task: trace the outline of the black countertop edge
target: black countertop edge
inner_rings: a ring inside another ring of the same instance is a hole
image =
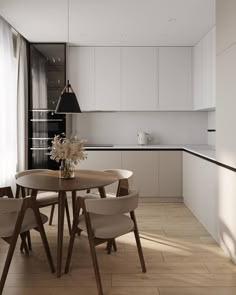
[[[148,148],[92,148],[86,149],[86,146],[85,148],[85,152],[88,151],[182,151],[185,149],[181,148],[150,148],[152,149]]]
[[[184,151],[188,153],[196,156],[202,159],[206,160],[219,166],[225,168],[234,172],[236,172],[236,168],[233,167],[222,163],[213,159],[193,151],[186,148],[156,148],[151,149],[145,148],[103,148],[105,149],[97,148],[88,148],[90,149],[85,149],[85,153],[87,151]]]
[[[235,172],[236,172],[236,168],[233,167],[222,163],[213,159],[209,158],[208,157],[193,151],[191,151],[185,148],[182,148],[182,150],[188,153],[196,156],[203,159],[215,164],[222,167],[232,171]]]

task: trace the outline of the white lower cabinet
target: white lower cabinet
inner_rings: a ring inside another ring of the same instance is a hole
[[[130,170],[134,172],[134,175],[130,182],[132,188],[139,190],[141,197],[182,197],[182,151],[141,151],[137,150],[131,151],[104,151],[87,151],[87,159],[78,164],[78,169],[85,169],[100,170],[120,168]]]
[[[182,152],[180,151],[161,151],[159,152],[158,153],[158,196],[163,197],[182,197]]]
[[[217,210],[216,206],[217,202],[217,168],[216,164],[210,162],[204,159],[202,159],[194,155],[184,152],[183,155],[183,194],[184,202],[209,232],[217,241]]]
[[[117,151],[86,151],[87,156],[86,160],[82,161],[77,165],[77,169],[102,170],[113,169],[120,169],[121,167],[121,152]],[[117,183],[110,185],[106,187],[106,191],[110,193],[116,193],[117,189]],[[98,189],[94,190],[92,191],[98,191],[96,190]]]
[[[158,177],[157,173],[158,153],[154,151],[122,151],[122,168],[127,169],[133,171],[134,175],[133,178],[132,187],[139,190],[140,196],[145,197],[157,197],[157,181]]]
[[[87,160],[81,161],[78,165],[78,169],[82,169],[101,170],[112,169],[117,168],[117,169],[121,168],[121,152],[117,151],[108,151],[102,150],[104,151],[86,151],[87,156]]]

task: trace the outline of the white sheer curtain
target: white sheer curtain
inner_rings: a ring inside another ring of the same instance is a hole
[[[17,168],[16,166],[17,171],[21,171],[26,169],[27,165],[27,154],[28,148],[27,135],[28,131],[27,127],[28,115],[27,117],[28,111],[28,82],[27,49],[27,45],[25,39],[18,34],[17,41],[17,66],[18,64],[17,73],[18,73],[17,78]]]
[[[0,186],[9,185],[14,185],[14,175],[16,171],[17,155],[17,63],[16,58],[14,55],[12,31],[10,25],[0,17],[0,141]]]
[[[25,169],[26,165],[27,153],[26,136],[27,132],[26,128],[27,124],[26,125],[27,104],[26,106],[28,92],[27,85],[27,56],[26,41],[19,34],[15,40],[15,49],[13,45],[13,32],[11,27],[0,15],[0,186],[11,185],[14,190],[15,184],[15,175],[16,171]]]

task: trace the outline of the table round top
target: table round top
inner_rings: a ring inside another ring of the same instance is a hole
[[[59,171],[48,171],[29,174],[18,178],[16,181],[16,184],[22,187],[32,189],[43,191],[74,191],[85,190],[95,188],[99,188],[113,183],[118,180],[118,177],[108,172],[92,170],[75,170],[75,178],[71,179],[63,179],[59,178]]]

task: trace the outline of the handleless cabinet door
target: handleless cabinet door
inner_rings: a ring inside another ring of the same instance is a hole
[[[211,43],[212,41],[211,48],[211,85],[211,100],[210,107],[216,108],[216,28],[212,28],[214,29],[211,32]]]
[[[160,47],[159,50],[159,110],[181,110],[192,110],[193,107],[192,102],[192,47]]]
[[[81,161],[78,165],[78,169],[84,169],[99,170],[112,169],[117,168],[117,169],[121,168],[121,152],[119,151],[110,151],[102,150],[100,151],[86,151],[87,157],[88,158],[83,161]]]
[[[141,197],[157,197],[157,160],[158,154],[154,151],[122,151],[122,168],[130,170],[134,173],[133,177],[132,186],[133,189],[138,189]]]
[[[118,47],[96,47],[95,50],[95,92],[96,106],[96,110],[120,110],[120,53],[121,49]]]
[[[187,206],[193,213],[214,238],[217,240],[219,239],[219,233],[217,227],[217,220],[221,220],[221,224],[222,222],[221,217],[218,210],[219,201],[217,197],[219,195],[218,190],[219,176],[219,167],[215,164],[185,152],[183,152],[183,194],[184,202]],[[221,176],[226,173],[227,169],[221,168]],[[224,197],[224,205],[227,208],[225,201]],[[230,174],[235,173],[228,170]]]
[[[87,111],[94,110],[95,108],[94,82],[94,47],[70,47],[69,52],[69,79],[80,105],[82,111]]]
[[[148,110],[152,111],[157,109],[157,51],[159,50],[154,47],[122,47],[121,50],[121,110],[139,111],[143,111]]]
[[[203,85],[202,80],[203,80],[202,76],[203,70],[203,62],[202,64],[203,56],[203,44],[204,43],[200,42],[194,47],[193,54],[193,70],[194,68],[193,75],[193,80],[194,78],[193,85],[193,91],[194,105],[194,109],[201,109],[204,104],[203,99]]]
[[[182,197],[182,152],[180,151],[159,151],[158,172],[159,177],[158,178],[158,195],[161,197]]]
[[[215,28],[206,34],[207,35],[202,38],[194,48],[194,56],[193,60],[194,74],[193,79],[194,77],[194,87],[193,91],[194,97],[194,109],[197,110],[215,108],[215,65],[216,59],[215,38]]]
[[[86,160],[82,161],[78,164],[77,169],[101,170],[112,169],[120,169],[121,167],[121,152],[119,151],[110,151],[103,150],[99,151],[86,151],[87,156]],[[118,182],[117,182],[105,187],[105,191],[109,193],[116,193],[117,189]],[[93,190],[93,191],[97,192],[97,189]]]

